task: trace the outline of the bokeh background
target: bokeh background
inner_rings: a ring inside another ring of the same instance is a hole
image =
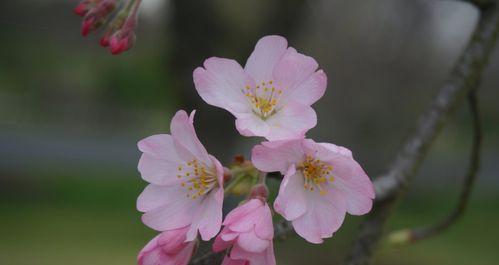
[[[326,95],[315,105],[319,118],[318,125],[307,134],[318,141],[326,141],[349,147],[372,178],[381,173],[414,124],[419,114],[429,103],[463,49],[477,20],[478,10],[459,1],[431,0],[252,0],[143,0],[136,47],[123,55],[113,56],[98,46],[98,34],[84,39],[79,34],[81,19],[71,12],[78,1],[48,0],[21,0],[17,1],[0,1],[0,265],[84,265],[134,264],[137,252],[155,233],[140,223],[140,215],[135,209],[135,199],[145,186],[136,169],[139,154],[135,142],[147,136],[168,131],[170,118],[177,109],[198,110],[195,124],[200,138],[210,152],[227,164],[237,154],[247,155],[258,139],[243,138],[236,133],[230,113],[203,103],[195,92],[192,80],[192,70],[210,56],[234,58],[243,64],[259,38],[268,34],[279,34],[288,38],[290,45],[315,58],[328,75],[329,83]],[[377,264],[424,265],[495,265],[499,259],[499,107],[499,53],[495,51],[479,92],[484,130],[481,172],[466,215],[444,234],[414,245],[395,248],[383,245],[376,256]],[[471,139],[470,116],[463,104],[437,140],[408,196],[400,205],[389,226],[390,230],[436,222],[454,207],[468,161]],[[311,245],[296,236],[275,245],[279,264],[338,264],[351,242],[361,217],[348,216],[344,227],[322,246]]]

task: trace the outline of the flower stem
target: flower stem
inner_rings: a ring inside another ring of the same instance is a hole
[[[224,194],[230,194],[230,193],[234,188],[235,187],[244,180],[245,180],[246,175],[239,175],[228,184],[224,189]]]

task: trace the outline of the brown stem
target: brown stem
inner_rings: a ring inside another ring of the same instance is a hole
[[[473,130],[473,141],[471,151],[469,168],[464,178],[463,184],[458,203],[452,212],[445,218],[437,223],[417,228],[410,229],[406,229],[392,233],[389,237],[393,243],[412,243],[436,235],[445,231],[461,217],[464,213],[468,204],[470,195],[477,177],[480,164],[480,153],[482,138],[482,132],[478,104],[477,105],[476,89],[469,92],[468,100],[471,114]]]
[[[347,259],[347,265],[361,265],[370,264],[373,253],[382,235],[384,226],[394,207],[396,202],[404,193],[427,153],[431,144],[455,109],[461,104],[467,93],[478,87],[483,72],[494,49],[499,31],[499,14],[497,5],[491,5],[482,10],[479,22],[467,47],[454,67],[449,77],[440,90],[430,106],[421,117],[413,134],[408,139],[394,160],[386,174],[376,179],[375,184],[377,199],[373,210],[361,225],[359,234]]]

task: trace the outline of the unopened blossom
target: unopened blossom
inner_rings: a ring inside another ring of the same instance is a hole
[[[100,42],[101,46],[105,47],[109,46],[109,50],[111,54],[116,55],[124,52],[130,49],[134,46],[136,38],[135,30],[136,30],[138,19],[138,14],[139,0],[131,11],[123,11],[118,14],[109,25]]]
[[[83,21],[81,29],[81,35],[86,36],[91,32],[103,25],[108,18],[108,17],[114,10],[116,6],[116,0],[96,0],[92,1],[83,1],[76,7],[75,12],[79,15],[83,16]]]
[[[195,86],[200,96],[209,104],[225,109],[233,114],[236,118],[236,128],[243,136],[261,136],[271,140],[298,138],[302,138],[308,130],[316,125],[316,113],[310,106],[323,96],[327,83],[326,75],[322,70],[318,70],[318,64],[313,58],[299,53],[292,47],[288,47],[287,40],[280,36],[266,36],[259,40],[253,52],[248,59],[243,69],[235,60],[213,57],[205,60],[203,67],[198,67],[193,74]]]
[[[138,142],[138,149],[143,152],[139,162],[138,167],[143,179],[150,183],[140,195],[137,201],[137,207],[139,211],[143,212],[142,221],[148,226],[156,230],[163,231],[188,227],[185,240],[190,241],[195,240],[198,230],[203,240],[208,240],[212,238],[219,232],[222,220],[223,186],[223,168],[216,158],[208,154],[196,135],[193,125],[194,111],[188,116],[186,112],[182,110],[176,113],[171,122],[170,129],[172,135],[166,134],[153,135]]]
[[[271,212],[267,203],[259,199],[251,199],[230,212],[226,217],[223,223],[224,227],[219,235],[217,236],[213,245],[213,249],[216,253],[230,248],[221,265],[276,265],[272,241],[274,234]]]
[[[354,159],[350,150],[328,143],[317,143],[309,139],[298,139],[283,141],[266,142],[254,147],[252,154],[252,163],[260,170],[267,172],[280,171],[284,176],[280,186],[279,193],[274,203],[274,209],[283,216],[286,220],[291,221],[294,228],[297,233],[311,243],[322,243],[324,238],[329,238],[337,231],[343,222],[346,212],[355,215],[362,215],[368,213],[371,209],[375,195],[372,183],[362,168]]]
[[[75,9],[74,8],[74,13],[80,16],[83,16],[90,10],[98,3],[98,0],[84,0],[80,2],[79,3]]]
[[[150,241],[140,252],[138,256],[138,265],[187,265],[192,255],[197,243],[196,241],[186,241],[186,234],[188,229],[187,227],[178,229],[166,231],[161,233]]]
[[[113,34],[111,36],[109,40],[109,48],[110,52],[114,55],[119,54],[132,48],[135,42],[136,37],[135,34],[135,20],[131,22],[127,20],[122,28],[118,30]],[[101,45],[104,45],[105,40],[105,36],[101,41]]]
[[[137,27],[138,13],[141,2],[141,0],[136,0],[126,1],[126,4],[117,5],[117,0],[82,0],[74,10],[75,13],[83,17],[81,32],[83,36],[86,36],[98,28],[103,26],[105,29],[99,44],[104,47],[109,47],[110,53],[114,55],[119,54],[131,49],[134,46],[136,37],[135,31]],[[118,5],[118,14],[112,14]]]

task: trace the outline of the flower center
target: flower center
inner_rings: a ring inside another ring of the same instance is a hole
[[[307,155],[305,159],[297,168],[302,171],[304,178],[304,189],[314,192],[312,191],[319,190],[320,195],[325,195],[326,191],[325,186],[330,182],[332,183],[334,180],[334,176],[332,176],[331,172],[333,168],[330,164],[323,162],[319,159],[315,159],[311,156]]]
[[[204,163],[200,162],[195,159],[179,165],[177,169],[178,169],[178,173],[177,178],[182,179],[181,186],[187,190],[186,196],[195,199],[201,196],[206,194],[215,187],[218,183],[216,174],[213,169],[208,168]]]
[[[259,84],[254,87],[248,85],[242,91],[248,99],[253,107],[253,111],[263,119],[265,119],[276,112],[276,107],[280,97],[283,92],[281,89],[277,89],[274,85],[274,81],[270,79],[270,81]]]

